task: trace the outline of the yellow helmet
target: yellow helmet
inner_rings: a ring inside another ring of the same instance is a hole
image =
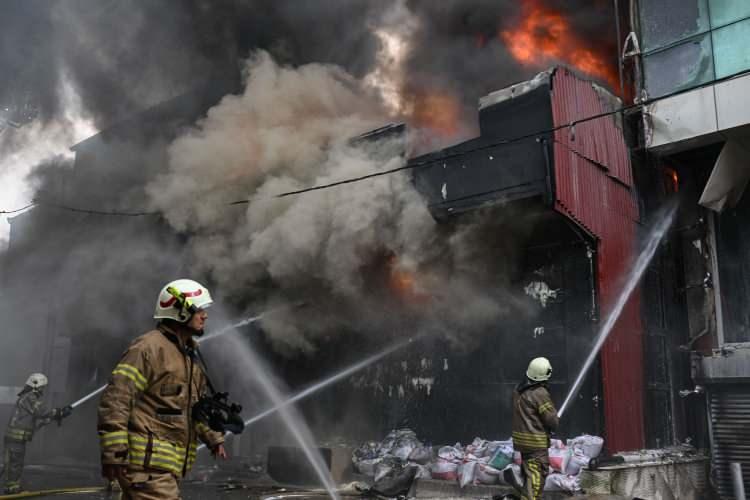
[[[527,378],[536,382],[543,382],[550,379],[552,372],[552,368],[548,359],[544,357],[539,357],[532,360],[529,364],[526,374]]]

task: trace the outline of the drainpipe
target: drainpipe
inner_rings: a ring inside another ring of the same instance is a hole
[[[640,32],[640,24],[638,14],[639,10],[637,0],[630,0],[629,8],[630,26],[631,30],[623,43],[621,51],[621,55],[623,62],[628,59],[633,58],[633,78],[635,86],[635,94],[634,99],[636,103],[640,102],[647,97],[644,88],[643,74],[641,64],[641,54],[640,43],[638,35]]]
[[[734,493],[735,500],[746,500],[742,471],[740,463],[731,463],[730,467],[732,478]]]
[[[598,322],[598,315],[597,294],[596,281],[594,257],[595,253],[594,249],[588,244],[586,246],[586,252],[589,263],[590,283],[591,288],[590,292],[591,300],[591,307],[590,318],[592,322]]]
[[[537,142],[541,145],[545,161],[546,174],[545,179],[546,188],[545,201],[549,207],[554,207],[555,199],[555,187],[553,183],[553,164],[550,157],[549,144],[547,138],[541,137],[543,138],[537,138]]]
[[[613,0],[614,2],[615,17],[616,31],[617,43],[618,65],[619,76],[620,92],[620,96],[623,101],[625,101],[623,69],[622,48],[622,43],[621,26],[620,15],[619,0]]]

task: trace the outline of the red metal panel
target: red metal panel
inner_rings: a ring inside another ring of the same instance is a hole
[[[585,228],[599,239],[597,281],[601,302],[600,308],[603,318],[615,302],[630,263],[634,260],[637,242],[638,207],[632,188],[632,175],[627,147],[614,117],[608,116],[554,131],[554,156],[556,187],[556,209]],[[605,427],[608,446],[611,451],[639,449],[644,446],[643,400],[644,394],[644,373],[642,343],[643,335],[640,313],[640,295],[638,289],[625,308],[601,353],[604,391]],[[590,82],[580,79],[567,69],[558,67],[553,77],[552,94],[553,119],[556,127],[608,111],[600,95]]]

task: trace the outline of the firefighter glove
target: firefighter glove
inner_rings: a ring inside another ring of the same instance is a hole
[[[63,407],[58,410],[60,414],[61,418],[66,418],[71,415],[73,411],[73,407],[69,405]]]
[[[127,465],[115,464],[102,464],[102,476],[108,480],[113,481],[117,480],[124,479],[127,469]]]
[[[54,411],[55,415],[53,418],[57,421],[58,425],[61,425],[63,419],[71,415],[73,410],[72,406],[69,405],[64,407],[59,408]]]

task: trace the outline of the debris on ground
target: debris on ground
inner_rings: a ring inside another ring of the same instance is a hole
[[[452,446],[433,447],[425,444],[418,439],[416,433],[410,429],[392,430],[381,442],[366,442],[353,452],[352,460],[355,468],[359,473],[373,478],[376,483],[385,480],[397,482],[405,477],[433,479],[458,482],[460,486],[483,484],[487,485],[506,484],[506,471],[516,476],[520,475],[521,456],[515,452],[512,440],[494,441],[477,437],[469,444],[463,447],[459,442]],[[545,486],[546,490],[574,493],[581,490],[580,481],[581,470],[587,467],[590,461],[600,455],[604,443],[602,437],[583,435],[565,441],[553,439],[549,450],[550,462],[550,473]]]

